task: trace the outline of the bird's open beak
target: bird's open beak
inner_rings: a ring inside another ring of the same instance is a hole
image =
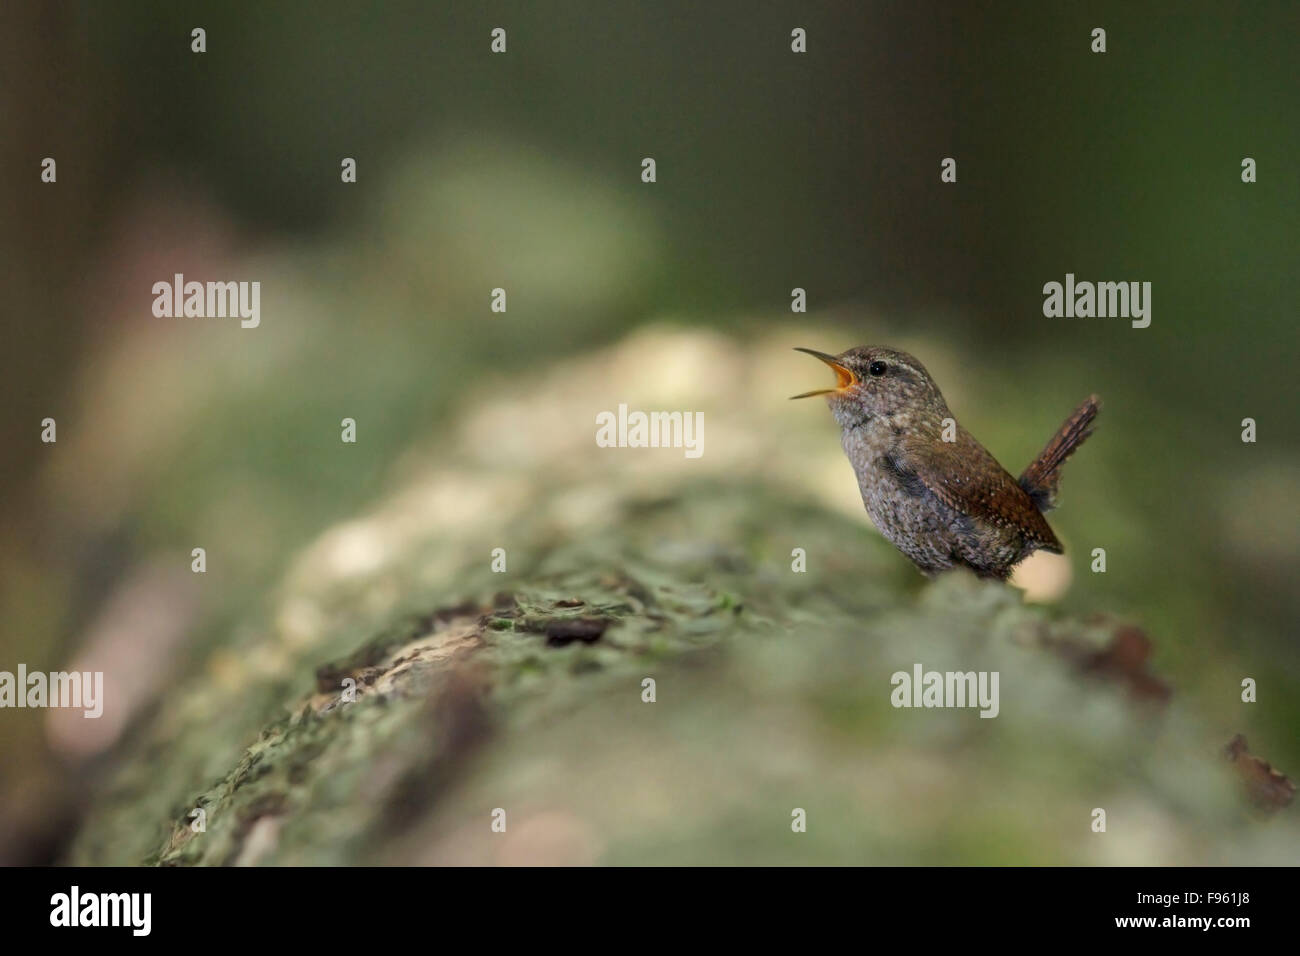
[[[825,363],[835,371],[837,378],[837,387],[806,392],[792,397],[791,400],[829,394],[843,390],[857,384],[858,378],[850,369],[840,363],[835,356],[807,348],[796,348],[796,350],[809,354]]]

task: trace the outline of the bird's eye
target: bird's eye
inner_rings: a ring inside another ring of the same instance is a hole
[[[879,361],[873,361],[869,366],[868,372],[873,376],[879,376],[885,374],[887,367],[886,363]]]

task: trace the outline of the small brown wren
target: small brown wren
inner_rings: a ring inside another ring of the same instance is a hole
[[[982,577],[1006,580],[1014,566],[1038,549],[1060,554],[1064,550],[1043,515],[1055,506],[1062,464],[1090,434],[1101,403],[1095,394],[1080,404],[1017,481],[953,418],[940,391],[922,364],[908,353],[884,347],[869,346],[850,349],[836,356],[801,348],[836,371],[837,387],[803,393],[792,398],[826,395],[832,413],[842,430],[841,443],[856,473],[866,511],[877,528],[928,576],[963,565]]]

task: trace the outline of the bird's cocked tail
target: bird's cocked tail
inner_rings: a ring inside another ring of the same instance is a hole
[[[1027,467],[1019,479],[1019,484],[1034,502],[1041,512],[1045,512],[1055,507],[1062,465],[1080,444],[1093,433],[1092,424],[1100,409],[1100,401],[1097,395],[1092,395],[1075,410],[1033,462]]]

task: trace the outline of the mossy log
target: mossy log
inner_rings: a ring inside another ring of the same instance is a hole
[[[400,488],[364,516],[338,524],[296,559],[270,596],[137,726],[69,851],[69,862],[97,864],[508,864],[512,863],[1175,864],[1294,862],[1300,839],[1291,811],[1264,816],[1245,801],[1219,738],[1147,663],[1141,622],[1064,617],[1024,601],[1019,589],[955,573],[929,583],[868,527],[768,469],[742,467],[747,451],[723,448],[723,468],[695,469],[677,452],[595,448],[587,426],[570,442],[539,416],[574,406],[590,422],[591,394],[571,373],[520,400],[468,417],[459,435],[444,436]],[[895,708],[891,675],[923,669],[1000,674],[998,716],[983,720],[975,708]],[[711,451],[727,443],[725,425],[713,427]]]

